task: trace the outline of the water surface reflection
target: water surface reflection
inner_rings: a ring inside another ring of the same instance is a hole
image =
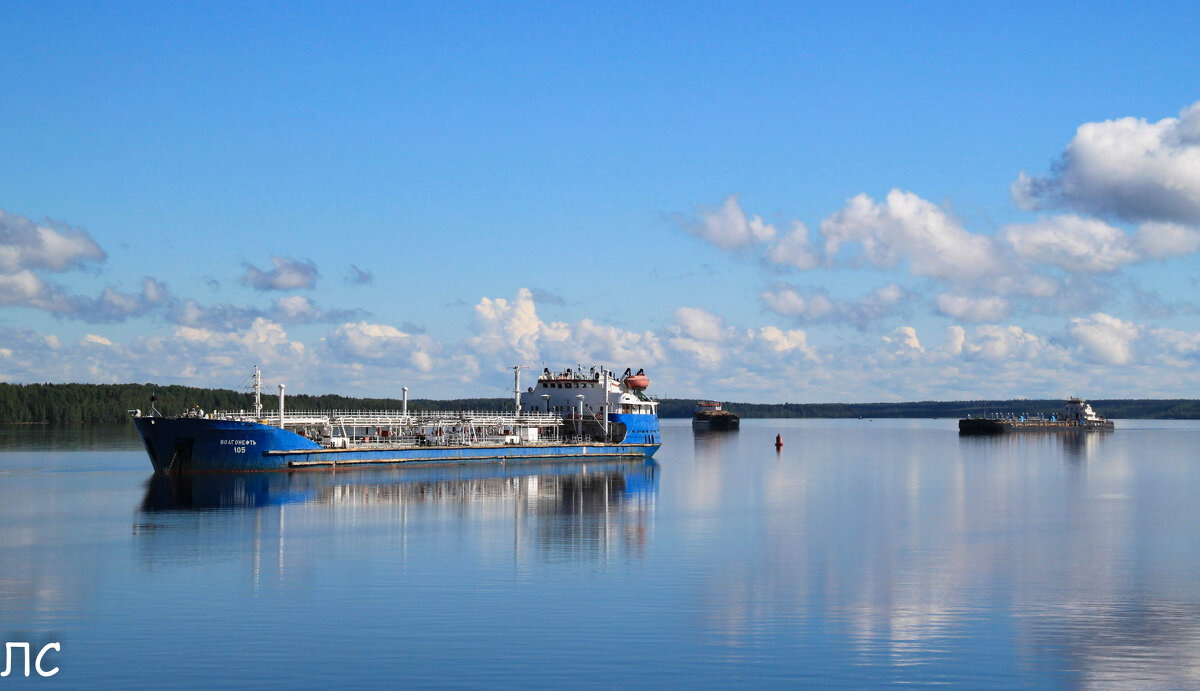
[[[301,548],[299,558],[320,557],[308,549],[322,533],[353,535],[356,541],[372,531],[397,532],[402,545],[409,533],[454,525],[460,534],[485,533],[492,542],[498,525],[505,523],[511,540],[530,553],[607,559],[615,548],[633,556],[644,550],[649,515],[654,507],[658,466],[651,461],[582,460],[575,462],[399,467],[332,472],[173,475],[157,474],[148,479],[133,528],[142,557],[148,564],[249,552],[254,556],[256,572],[264,538],[275,542],[280,555],[291,538]]]
[[[717,430],[693,429],[693,444],[695,457],[698,462],[717,462],[730,447],[735,445],[738,438],[739,430]]]
[[[589,459],[550,465],[411,467],[348,471],[149,478],[144,450],[0,452],[0,620],[16,635],[65,637],[61,683],[102,687],[163,687],[162,668],[193,685],[476,687],[879,686],[896,684],[996,688],[1102,685],[1180,688],[1200,685],[1200,447],[1200,423],[1118,422],[1117,432],[1104,435],[1031,434],[962,439],[953,420],[746,420],[736,434],[694,434],[688,420],[665,420],[658,465]],[[180,655],[180,642],[213,655]],[[261,645],[266,640],[288,641],[287,649]]]
[[[1019,433],[1006,433],[991,435],[959,435],[960,445],[972,452],[996,453],[1005,455],[1018,454],[1050,454],[1061,452],[1064,458],[1071,461],[1084,462],[1095,456],[1114,432],[1110,431],[1054,430],[1050,431],[1027,431]]]
[[[788,445],[777,455],[770,444],[782,422],[750,420],[735,439],[694,439],[695,466],[690,484],[693,513],[713,519],[693,524],[696,549],[719,555],[706,575],[702,624],[731,664],[757,663],[772,643],[794,636],[812,653],[807,669],[821,668],[825,652],[843,659],[827,682],[869,686],[894,682],[996,686],[1100,684],[1182,686],[1200,682],[1200,571],[1200,542],[1191,540],[1200,517],[1194,497],[1200,490],[1200,474],[1192,460],[1199,438],[1195,427],[1173,426],[1121,429],[1109,434],[1043,433],[964,438],[942,421],[801,421],[783,432]]]

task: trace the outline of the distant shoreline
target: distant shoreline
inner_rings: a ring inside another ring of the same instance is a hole
[[[153,395],[155,407],[166,414],[177,414],[196,407],[206,410],[246,410],[252,406],[250,394],[242,391],[148,384],[0,384],[0,425],[110,425],[128,422],[127,410],[150,408]],[[995,413],[1036,414],[1060,413],[1065,399],[1006,399],[998,400],[849,403],[743,403],[724,401],[723,408],[745,419],[818,418],[957,418]],[[1097,413],[1111,419],[1200,419],[1200,399],[1088,399]],[[403,401],[390,398],[356,398],[333,395],[288,394],[288,410],[400,410]],[[511,410],[512,398],[430,399],[409,399],[410,410]],[[661,418],[690,418],[695,409],[697,398],[660,398],[659,413]],[[263,405],[268,414],[278,406],[276,395],[263,395]]]
[[[721,406],[745,419],[762,418],[959,418],[997,413],[1032,414],[1054,414],[1063,412],[1065,399],[1007,399],[1002,400],[948,401],[930,401],[887,403],[758,404],[726,402]],[[1097,413],[1111,419],[1200,419],[1200,399],[1087,399]],[[665,399],[660,404],[660,417],[690,417],[695,406],[693,400]]]

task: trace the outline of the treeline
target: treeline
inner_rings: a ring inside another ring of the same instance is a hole
[[[0,423],[17,424],[84,425],[122,424],[128,419],[128,410],[150,411],[152,405],[164,415],[175,415],[191,409],[236,411],[253,409],[253,394],[225,389],[209,389],[174,385],[136,384],[99,385],[91,384],[16,384],[0,383]],[[333,395],[298,395],[286,395],[285,406],[289,411],[342,410],[400,410],[404,404],[400,399],[380,398],[355,398]],[[504,398],[438,400],[416,399],[409,400],[409,410],[473,410],[496,411],[510,409],[513,400]],[[263,394],[262,399],[264,413],[268,415],[278,410],[278,396]]]
[[[0,384],[0,423],[68,425],[123,424],[128,418],[127,410],[149,411],[152,405],[164,415],[174,415],[196,407],[205,410],[251,410],[254,398],[249,393],[230,390],[144,384],[97,385],[93,384]],[[816,404],[782,403],[777,404],[725,403],[724,408],[745,418],[954,418],[1000,412],[1056,414],[1064,409],[1062,399],[1048,400],[932,401],[897,403],[828,403]],[[1200,419],[1200,399],[1104,399],[1091,401],[1094,409],[1105,417],[1125,419]],[[401,410],[402,400],[390,398],[353,398],[340,395],[287,395],[286,409],[292,411],[343,410]],[[415,399],[409,400],[409,410],[462,410],[503,411],[512,409],[512,398],[470,398],[445,400]],[[691,417],[695,408],[695,399],[661,399],[659,410],[661,417]],[[279,408],[277,395],[262,395],[263,411],[268,415]]]
[[[1063,399],[1012,399],[989,401],[933,401],[890,403],[832,403],[810,404],[788,403],[775,404],[725,403],[722,407],[745,418],[960,418],[970,415],[977,416],[994,413],[1041,414],[1062,413],[1065,403]],[[1117,419],[1200,419],[1200,400],[1186,399],[1098,399],[1088,401],[1097,413],[1105,417]],[[695,400],[667,399],[660,403],[660,417],[691,417],[695,408]]]

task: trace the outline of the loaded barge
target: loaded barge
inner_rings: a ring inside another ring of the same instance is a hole
[[[979,435],[1000,434],[1008,432],[1065,431],[1112,431],[1115,425],[1112,421],[1095,413],[1088,402],[1075,397],[1069,397],[1066,402],[1064,413],[1047,417],[1043,415],[1003,414],[984,417],[969,417],[958,420],[960,435]]]
[[[702,401],[697,403],[692,422],[693,430],[737,430],[740,426],[740,417],[736,414],[723,409],[721,402],[709,401]]]
[[[261,373],[254,368],[254,410],[204,412],[197,408],[176,416],[165,416],[155,409],[129,411],[156,472],[180,473],[234,471],[268,471],[392,464],[420,464],[547,460],[587,457],[649,459],[661,444],[656,402],[644,393],[650,382],[642,373],[617,378],[605,367],[579,368],[554,373],[545,368],[534,387],[521,391],[520,367],[514,367],[514,408],[507,412],[408,411],[406,387],[401,411],[344,411],[310,412],[285,410],[284,384],[279,385],[279,408],[277,414],[264,411],[261,402]]]

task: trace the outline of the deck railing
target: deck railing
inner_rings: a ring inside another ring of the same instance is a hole
[[[399,411],[308,411],[298,410],[284,412],[285,422],[289,424],[310,424],[333,423],[344,425],[414,425],[437,423],[469,422],[476,425],[485,424],[502,424],[532,426],[555,426],[563,424],[561,417],[555,413],[535,412],[524,412],[518,415],[493,411],[413,411],[405,415]],[[272,414],[266,411],[260,415],[255,415],[253,411],[214,411],[214,417],[244,421],[260,421],[270,424],[278,421],[278,413]]]

